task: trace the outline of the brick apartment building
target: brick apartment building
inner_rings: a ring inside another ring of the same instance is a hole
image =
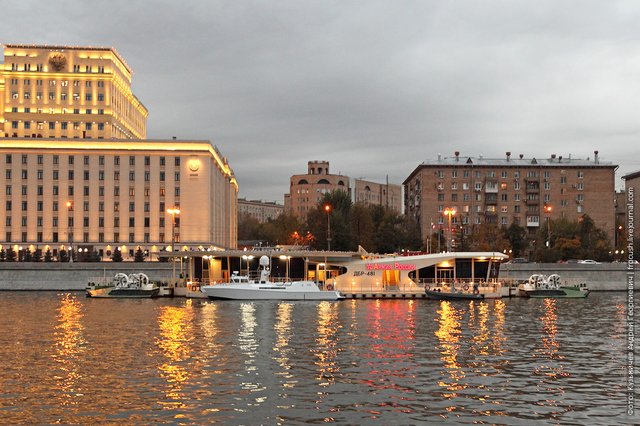
[[[545,225],[547,217],[552,220],[563,217],[569,220],[576,220],[583,215],[589,215],[597,226],[605,230],[613,240],[615,225],[615,175],[616,165],[601,161],[596,150],[593,158],[581,159],[552,155],[547,158],[524,158],[523,154],[515,158],[508,151],[504,158],[465,157],[455,152],[453,157],[439,157],[435,160],[428,160],[418,166],[403,183],[404,187],[405,213],[414,217],[419,221],[423,239],[427,238],[433,226],[448,228],[448,218],[445,212],[455,210],[455,214],[451,216],[452,227],[461,225],[464,232],[469,235],[474,226],[485,224],[508,225],[515,223],[524,227],[532,234]]]

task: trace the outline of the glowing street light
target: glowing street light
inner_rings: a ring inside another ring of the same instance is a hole
[[[452,222],[452,216],[453,216],[457,213],[455,208],[446,208],[443,213],[445,215],[448,217],[448,235],[449,233],[447,240],[447,252],[451,252],[452,230],[451,226]]]
[[[330,251],[331,249],[331,238],[330,223],[330,219],[331,207],[329,204],[325,204],[324,209],[327,213],[327,250]]]
[[[280,255],[279,257],[281,260],[285,260],[286,269],[285,280],[288,281],[289,281],[289,268],[291,256],[284,255]]]
[[[550,248],[550,215],[552,210],[552,206],[550,205],[545,205],[544,207],[544,211],[546,216],[547,226],[547,239],[546,244],[547,248]]]
[[[250,261],[255,257],[252,255],[244,255],[243,254],[242,259],[246,260],[247,266],[247,277],[249,277],[250,273]]]

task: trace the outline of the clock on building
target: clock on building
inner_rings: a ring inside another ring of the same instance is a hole
[[[59,53],[53,53],[49,58],[49,65],[51,66],[52,70],[58,72],[63,71],[67,63],[67,59],[66,58],[63,54]]]

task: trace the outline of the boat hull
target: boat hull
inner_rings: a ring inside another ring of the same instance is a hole
[[[431,290],[425,290],[425,294],[429,299],[442,300],[485,300],[485,294],[464,293],[458,292],[443,292]]]
[[[201,289],[206,294],[209,299],[240,300],[308,300],[312,301],[331,300],[338,300],[344,297],[337,291],[303,291],[289,290],[283,287],[276,287],[266,286],[258,289],[248,288],[237,288],[240,286],[226,285],[216,285],[214,286],[206,286]]]
[[[105,287],[101,288],[87,288],[86,293],[87,297],[94,298],[149,298],[158,297],[160,288],[146,289],[134,289],[110,287]]]
[[[524,292],[526,297],[535,298],[586,298],[590,292],[588,290],[584,290],[577,287],[562,287],[562,286],[558,289],[547,289],[525,290]]]

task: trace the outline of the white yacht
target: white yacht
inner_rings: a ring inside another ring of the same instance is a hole
[[[295,281],[275,282],[269,281],[270,271],[270,264],[269,257],[263,255],[260,259],[260,276],[258,280],[252,280],[247,276],[239,275],[235,270],[228,283],[203,286],[200,290],[212,299],[255,300],[338,300],[344,298],[339,291],[331,290],[321,290],[314,281]]]

